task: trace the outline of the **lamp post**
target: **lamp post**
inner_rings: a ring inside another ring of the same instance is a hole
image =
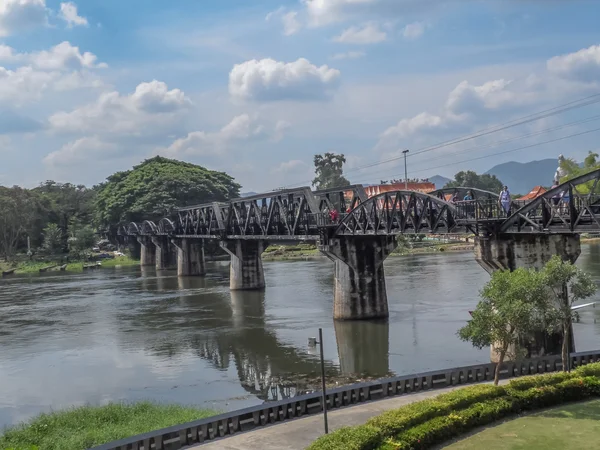
[[[410,151],[407,149],[402,151],[402,152],[404,155],[405,174],[405,190],[408,190],[408,186],[407,171],[407,153]]]

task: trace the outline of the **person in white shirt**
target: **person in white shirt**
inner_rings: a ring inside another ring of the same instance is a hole
[[[511,203],[511,198],[510,193],[507,186],[504,186],[502,190],[499,195],[499,201],[503,209],[507,216],[510,215]]]

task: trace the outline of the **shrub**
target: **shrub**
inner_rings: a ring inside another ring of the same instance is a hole
[[[383,440],[383,436],[381,430],[367,424],[362,426],[342,428],[333,433],[321,437],[308,447],[308,449],[331,450],[341,449],[348,450],[372,450],[379,447]]]
[[[574,371],[575,374],[582,377],[594,376],[595,377],[600,377],[600,362],[598,363],[593,363],[577,367]]]
[[[343,429],[318,439],[308,448],[312,450],[368,450],[375,449],[386,450],[423,449],[464,433],[476,427],[486,425],[504,417],[524,411],[528,411],[572,401],[582,400],[591,396],[600,396],[600,377],[587,374],[600,373],[600,364],[594,364],[585,371],[583,367],[571,373],[559,373],[526,377],[512,381],[505,386],[477,385],[442,394],[433,399],[416,402],[395,410],[391,410],[371,419],[363,426]]]

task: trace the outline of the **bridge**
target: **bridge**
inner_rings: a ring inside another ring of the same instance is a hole
[[[118,225],[116,235],[122,244],[140,245],[141,265],[154,265],[160,270],[176,265],[179,276],[205,275],[204,241],[215,240],[231,256],[230,289],[257,290],[265,287],[261,255],[271,242],[309,242],[317,244],[320,250],[335,263],[334,318],[342,320],[388,318],[388,309],[383,262],[396,247],[398,236],[417,233],[440,234],[466,234],[475,236],[475,256],[479,264],[489,272],[520,267],[541,267],[555,254],[574,262],[580,254],[580,232],[600,232],[600,169],[566,182],[527,203],[512,202],[510,212],[506,213],[498,201],[498,194],[468,187],[438,190],[428,194],[402,190],[389,192],[368,198],[362,185],[313,191],[308,187],[276,191],[228,201],[210,203],[178,209],[174,215],[155,222],[149,221]],[[452,202],[452,198],[462,199],[468,192],[473,200]],[[338,217],[329,215],[334,210],[340,213]]]

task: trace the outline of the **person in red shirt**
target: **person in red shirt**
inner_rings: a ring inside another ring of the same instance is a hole
[[[332,221],[332,222],[336,223],[339,216],[338,211],[335,209],[334,209],[330,211],[330,217]]]

